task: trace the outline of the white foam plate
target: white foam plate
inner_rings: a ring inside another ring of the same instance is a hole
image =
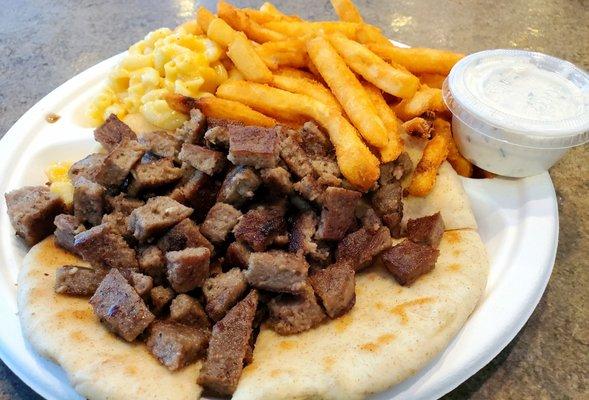
[[[479,227],[479,231],[489,254],[491,265],[486,291],[478,306],[465,325],[444,351],[416,375],[386,392],[376,395],[373,399],[429,399],[438,398],[453,389],[488,363],[510,342],[527,320],[540,299],[550,276],[555,257],[558,239],[558,210],[553,186],[548,173],[533,177],[515,180],[498,178],[490,180],[462,179],[470,198]],[[98,64],[61,85],[24,114],[0,141],[0,193],[27,185],[43,184],[46,180],[43,169],[53,161],[81,159],[94,148],[92,129],[79,125],[80,114],[91,97],[96,94],[111,68],[115,66],[121,54]],[[16,282],[19,269],[28,248],[15,236],[6,214],[6,206],[3,196],[0,205],[0,357],[26,384],[39,394],[50,400],[82,399],[69,384],[65,373],[59,366],[38,356],[28,344],[21,333],[16,302]],[[62,117],[57,123],[48,124],[44,117],[52,111]]]

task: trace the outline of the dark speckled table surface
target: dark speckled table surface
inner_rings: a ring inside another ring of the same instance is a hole
[[[589,181],[589,145],[570,151],[551,171],[558,198],[560,218],[560,239],[554,271],[545,294],[527,324],[511,343],[488,365],[444,398],[453,399],[589,399],[589,393]],[[0,0],[0,136],[29,108],[53,89],[76,74],[104,59],[120,52],[155,28],[175,25],[190,18],[199,2],[187,0],[68,1],[64,0]],[[585,0],[531,0],[527,1],[441,0],[358,0],[357,4],[366,20],[382,28],[388,36],[411,45],[446,48],[466,53],[489,48],[523,48],[547,53],[570,61],[589,70],[589,2]],[[274,3],[286,12],[312,19],[331,19],[335,17],[328,1],[295,1],[279,0]],[[23,383],[0,360],[0,399],[30,400],[40,398]],[[262,1],[233,1],[237,6],[259,6]],[[212,9],[215,1],[200,2]]]

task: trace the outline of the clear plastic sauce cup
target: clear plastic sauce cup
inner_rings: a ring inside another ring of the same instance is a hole
[[[445,101],[453,115],[452,126],[455,139],[462,154],[477,166],[497,174],[512,177],[524,177],[538,174],[549,169],[556,162],[572,147],[586,143],[589,139],[589,75],[569,62],[539,53],[517,50],[490,50],[472,54],[464,58],[454,66],[444,84],[443,91]]]

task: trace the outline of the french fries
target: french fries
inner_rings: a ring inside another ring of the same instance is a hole
[[[335,97],[327,88],[317,81],[303,77],[296,77],[288,74],[282,74],[278,72],[273,75],[272,80],[270,84],[275,87],[281,89],[294,93],[303,94],[313,98],[334,109],[341,112],[341,106]]]
[[[354,74],[325,37],[318,36],[307,42],[307,50],[313,63],[345,111],[348,117],[366,141],[371,145],[378,148],[384,148],[388,142],[388,136],[384,124],[377,114],[376,110],[362,86]]]
[[[437,74],[423,73],[425,74],[421,74],[417,75],[421,83],[428,86],[432,88],[435,88],[442,89],[443,84],[446,78],[446,76],[441,74]]]
[[[296,21],[302,21],[301,17],[296,16],[292,16],[286,15],[276,8],[273,4],[269,2],[265,2],[260,8],[260,12],[273,16],[273,20]]]
[[[421,117],[415,117],[403,123],[402,125],[405,131],[411,136],[420,137],[424,139],[430,139],[433,128],[432,121]]]
[[[255,82],[266,83],[272,81],[272,73],[256,52],[248,39],[241,35],[237,35],[232,42],[228,45],[227,55],[231,60],[235,66],[243,75],[246,79]]]
[[[224,47],[227,48],[231,42],[241,34],[236,31],[222,19],[216,17],[209,21],[208,20],[207,35],[208,37],[215,42]]]
[[[451,131],[450,124],[446,121],[437,117],[434,121],[434,137],[426,144],[423,154],[414,171],[409,185],[406,190],[407,193],[414,196],[424,197],[431,191],[436,181],[437,173],[441,165],[448,155],[449,151],[449,144],[451,140]]]
[[[314,75],[312,73],[298,69],[292,68],[284,67],[279,69],[274,73],[280,75],[293,77],[300,78],[304,78],[314,80],[316,80]]]
[[[451,135],[448,147],[449,151],[448,154],[447,159],[457,173],[462,176],[467,177],[473,177],[473,164],[461,155],[453,138]]]
[[[431,88],[425,85],[423,85],[412,98],[403,100],[398,104],[394,108],[395,113],[401,120],[405,121],[421,115],[427,111],[435,111],[442,112],[447,110],[442,98],[441,89]]]
[[[418,78],[408,72],[394,68],[364,46],[337,33],[329,36],[329,41],[352,70],[385,92],[401,98],[408,98],[414,95],[418,88],[419,84]]]
[[[451,69],[464,55],[448,51],[425,48],[401,48],[392,46],[386,46],[381,43],[371,43],[366,45],[375,53],[387,61],[400,64],[407,68],[411,73],[417,74],[421,74],[425,73],[447,75]]]
[[[196,19],[198,24],[203,32],[207,33],[209,26],[211,22],[215,17],[209,10],[202,6],[200,6],[197,11],[196,15]]]
[[[332,108],[308,96],[289,92],[265,85],[242,81],[227,81],[217,88],[217,96],[240,102],[269,115],[283,116],[288,115],[290,119],[302,118],[313,119],[326,129],[335,148],[338,164],[342,173],[351,184],[363,190],[367,190],[373,186],[380,174],[379,161],[362,141],[353,126],[339,113]]]
[[[297,39],[288,39],[281,41],[272,41],[261,44],[261,45],[255,49],[258,54],[270,69],[275,70],[281,67],[304,68],[308,62],[308,58],[304,42]]]
[[[218,17],[222,19],[234,29],[245,33],[247,37],[257,42],[262,43],[272,41],[277,41],[286,39],[285,35],[267,28],[266,28],[250,18],[246,13],[241,10],[237,9],[225,1],[222,0],[218,2]]]
[[[398,121],[393,111],[384,99],[380,90],[376,87],[368,82],[364,82],[363,86],[371,101],[375,107],[379,116],[383,122],[388,132],[388,141],[387,145],[379,150],[381,161],[384,163],[396,160],[403,150],[403,142],[400,135]]]
[[[195,99],[188,97],[175,94],[169,94],[165,98],[169,106],[173,109],[184,114],[189,114],[191,109],[196,108],[200,109],[204,115],[211,118],[226,119],[238,121],[248,125],[271,127],[277,124],[276,120],[256,111],[249,107],[241,103],[219,98],[211,95]]]
[[[363,19],[358,9],[351,0],[331,0],[331,3],[334,9],[340,20],[350,22],[362,23]]]
[[[361,26],[359,23],[326,21],[320,22],[310,22],[302,21],[298,22],[290,21],[272,21],[264,24],[264,26],[275,31],[280,32],[289,37],[294,38],[307,38],[322,33],[332,33],[339,32],[350,38],[355,38]]]

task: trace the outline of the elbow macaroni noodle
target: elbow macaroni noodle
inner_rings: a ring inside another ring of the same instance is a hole
[[[139,113],[151,124],[163,129],[170,130],[176,129],[186,121],[186,116],[171,109],[163,97],[169,93],[175,93],[195,98],[214,92],[219,84],[228,79],[228,73],[220,60],[222,53],[221,48],[211,40],[202,35],[198,35],[193,24],[183,24],[174,31],[167,28],[158,29],[148,34],[145,38],[130,47],[128,53],[116,68],[110,73],[107,84],[100,94],[94,98],[87,111],[87,115],[95,126],[101,125],[112,112],[122,119],[128,114]]]

